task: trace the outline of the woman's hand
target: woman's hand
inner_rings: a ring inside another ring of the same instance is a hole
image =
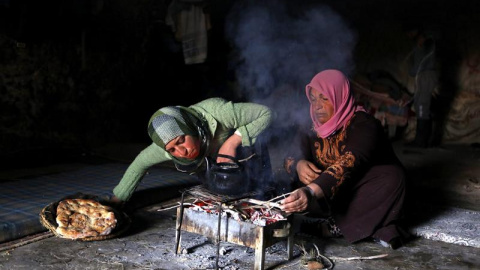
[[[312,195],[310,191],[309,191],[307,187],[303,187],[298,189],[293,192],[286,198],[280,202],[282,205],[281,207],[283,211],[287,212],[285,213],[301,212],[305,211],[307,209],[309,201],[312,199]]]
[[[299,179],[303,184],[308,185],[320,175],[322,171],[315,166],[312,162],[305,160],[298,160],[296,168]]]
[[[125,202],[121,200],[117,197],[115,195],[113,196],[109,199],[108,203],[115,208],[120,209],[124,207],[125,203]]]
[[[236,151],[237,147],[241,145],[242,141],[242,137],[236,134],[233,134],[223,143],[218,152],[218,154],[222,154],[227,155],[234,157],[236,157]],[[217,157],[216,163],[217,162],[218,163],[227,162],[232,163],[232,160],[228,158],[221,157]]]

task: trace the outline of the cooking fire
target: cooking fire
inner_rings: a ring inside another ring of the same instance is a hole
[[[259,226],[263,226],[282,220],[286,220],[285,216],[279,209],[279,204],[267,201],[263,201],[252,199],[244,199],[228,204],[222,203],[220,210],[217,202],[211,200],[205,201],[206,200],[197,199],[192,203],[184,203],[184,207],[188,207],[193,210],[200,211],[212,214],[216,214],[218,215],[221,210],[221,215],[231,218],[237,221],[250,222]]]
[[[197,186],[182,193],[182,199],[180,206],[177,210],[176,239],[176,253],[178,254],[181,248],[181,231],[185,231],[203,235],[210,239],[216,240],[217,246],[217,265],[218,267],[219,249],[219,243],[223,241],[245,246],[255,249],[255,270],[260,270],[264,268],[265,254],[265,248],[269,247],[277,242],[287,240],[287,252],[289,261],[292,257],[293,249],[293,234],[291,231],[291,224],[292,220],[282,212],[279,201],[289,195],[287,194],[274,198],[268,201],[263,201],[251,198],[256,194],[244,194],[240,196],[234,197],[212,193],[201,186]],[[185,192],[194,197],[193,202],[189,203],[184,202],[184,196]]]

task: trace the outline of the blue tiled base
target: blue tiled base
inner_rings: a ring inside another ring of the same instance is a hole
[[[39,221],[39,212],[51,202],[57,201],[66,196],[78,193],[93,195],[101,197],[111,195],[113,188],[117,185],[129,164],[105,164],[86,167],[76,171],[18,180],[2,183],[2,191],[0,195],[0,243],[13,240],[31,234],[41,232],[46,230]],[[153,167],[145,176],[132,197],[135,207],[139,207],[158,202],[180,195],[179,189],[198,184],[200,183],[196,177],[167,168]]]

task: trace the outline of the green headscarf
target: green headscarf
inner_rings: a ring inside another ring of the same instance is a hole
[[[201,146],[200,153],[195,160],[191,160],[183,158],[178,158],[169,154],[176,166],[178,170],[185,171],[192,171],[198,168],[202,163],[205,157],[208,152],[209,144],[211,137],[206,121],[201,116],[201,115],[192,109],[180,106],[168,106],[160,109],[152,115],[149,121],[148,128],[148,133],[153,142],[163,149],[173,139],[182,135],[189,135],[199,138],[201,142]]]

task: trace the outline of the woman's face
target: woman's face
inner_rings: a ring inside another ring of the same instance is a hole
[[[182,135],[175,138],[168,143],[165,148],[167,152],[168,152],[173,156],[179,158],[184,158],[188,159],[193,160],[199,155],[200,151],[200,140],[196,137],[188,135]]]
[[[314,88],[311,88],[309,95],[310,95],[310,100],[313,110],[314,116],[319,123],[323,124],[327,122],[334,114],[334,108],[332,103],[329,99]]]

